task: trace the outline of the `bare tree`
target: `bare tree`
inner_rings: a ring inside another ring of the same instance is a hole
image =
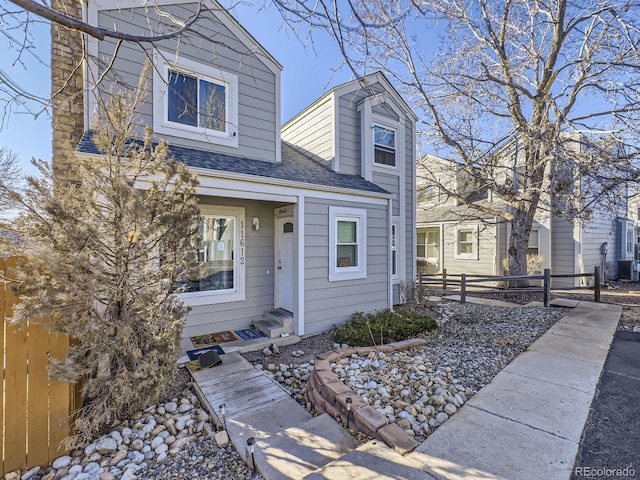
[[[509,207],[470,201],[468,197],[431,178],[445,193],[456,197],[479,216],[499,216],[512,225],[508,254],[511,274],[519,275],[526,273],[526,248],[534,215],[539,208],[547,208],[552,214],[588,219],[607,197],[615,199],[619,186],[638,177],[636,165],[640,91],[640,3],[626,0],[605,0],[589,2],[518,0],[369,0],[339,3],[327,0],[274,0],[289,23],[296,28],[325,29],[336,39],[348,64],[358,76],[379,69],[391,77],[420,117],[422,148],[452,160],[452,166]],[[516,145],[517,153],[503,154]]]
[[[136,102],[115,94],[104,112],[109,119],[97,127],[92,139],[102,155],[74,159],[71,182],[58,181],[49,162],[37,161],[41,176],[29,176],[26,189],[10,191],[12,201],[20,207],[20,215],[11,222],[0,223],[0,229],[8,233],[0,239],[0,251],[26,255],[30,261],[16,272],[21,300],[15,308],[11,321],[17,324],[50,320],[56,331],[67,334],[73,339],[66,357],[58,360],[49,375],[59,380],[82,383],[85,402],[73,418],[74,437],[67,440],[72,445],[81,445],[114,423],[160,397],[177,371],[176,361],[186,309],[177,295],[184,289],[187,273],[197,264],[193,240],[197,233],[198,206],[195,193],[197,180],[184,165],[172,159],[166,142],[153,142],[150,130],[137,140],[134,135]]]
[[[19,162],[19,156],[6,147],[0,147],[0,185],[10,185],[14,186],[20,179],[22,174]]]

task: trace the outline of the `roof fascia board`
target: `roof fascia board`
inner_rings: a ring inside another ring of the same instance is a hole
[[[352,198],[355,197],[365,197],[373,199],[384,199],[384,201],[395,198],[395,194],[387,193],[387,194],[340,187],[321,185],[281,179],[270,177],[264,177],[225,171],[215,170],[198,167],[188,167],[189,171],[201,177],[208,178],[216,178],[232,180],[259,185],[268,185],[278,187],[290,187],[297,190],[302,190],[310,192],[316,191],[347,195]],[[79,152],[75,152],[76,157],[88,159],[98,157],[101,155]]]
[[[378,82],[384,86],[386,93],[392,98],[390,98],[403,113],[410,117],[414,121],[418,120],[415,114],[382,72],[378,71],[343,84],[334,88],[333,90],[338,97],[340,97],[348,93],[362,89],[362,83],[371,84]],[[379,93],[374,96],[380,95]]]
[[[395,194],[386,194],[346,188],[306,183],[269,177],[263,177],[230,172],[213,170],[197,167],[189,167],[190,171],[196,174],[200,177],[220,178],[255,184],[261,184],[280,187],[289,187],[310,192],[314,191],[327,192],[338,194],[361,197],[375,198],[384,199],[395,198]],[[212,172],[220,173],[223,175],[213,175]]]

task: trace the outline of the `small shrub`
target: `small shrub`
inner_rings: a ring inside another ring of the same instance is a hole
[[[336,341],[354,346],[364,346],[384,344],[407,339],[417,336],[422,333],[437,329],[437,322],[430,317],[413,312],[405,311],[394,312],[386,309],[367,314],[360,312],[355,313],[347,323],[341,326],[337,326],[334,333]]]

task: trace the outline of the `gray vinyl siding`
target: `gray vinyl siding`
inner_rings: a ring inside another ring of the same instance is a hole
[[[209,205],[245,207],[245,225],[251,225],[251,219],[257,216],[260,220],[260,229],[245,228],[246,259],[245,274],[245,301],[230,302],[199,306],[194,307],[187,315],[183,337],[186,337],[220,331],[246,328],[254,321],[262,318],[264,310],[273,309],[274,303],[274,216],[273,211],[279,204],[269,202],[211,197],[201,197],[200,203]]]
[[[338,135],[339,141],[338,145],[339,159],[339,172],[351,175],[361,175],[360,163],[361,157],[361,116],[357,109],[357,103],[364,97],[363,92],[357,92],[342,96],[338,100],[338,127],[339,131]]]
[[[398,116],[393,109],[386,104],[382,104],[380,105],[373,105],[372,112],[379,115],[388,117],[396,121],[400,120]]]
[[[392,201],[392,216],[399,216],[400,214],[399,196],[400,190],[400,179],[398,175],[387,174],[374,171],[372,177],[373,182],[395,196]]]
[[[387,308],[388,304],[388,267],[389,263],[388,246],[389,234],[388,230],[387,207],[383,205],[370,205],[365,203],[332,201],[306,197],[305,202],[305,333],[310,334],[330,329],[333,325],[342,323],[349,319],[354,312],[361,311],[367,312]],[[329,270],[328,259],[329,251],[329,206],[336,206],[367,209],[367,277],[362,279],[328,282]]]
[[[578,246],[577,242],[573,237],[573,223],[561,217],[552,217],[551,238],[552,260],[551,266],[552,274],[572,274],[576,272],[575,257]],[[552,280],[552,286],[572,286],[579,285],[578,280],[556,278]]]
[[[384,91],[383,86],[378,83],[368,85],[366,90],[360,89],[360,90],[343,95],[338,98],[338,132],[339,142],[338,146],[339,164],[339,172],[351,175],[361,175],[361,169],[360,165],[361,157],[361,115],[356,105],[367,96]]]
[[[581,243],[581,252],[582,264],[580,273],[593,273],[595,266],[602,266],[604,258],[601,252],[601,246],[603,242],[608,242],[608,252],[606,258],[606,275],[608,280],[613,280],[618,278],[618,261],[621,257],[622,241],[621,223],[610,218],[597,217],[583,227]]]
[[[169,143],[194,148],[215,150],[227,154],[275,162],[277,124],[276,120],[276,77],[255,53],[248,53],[247,48],[232,34],[228,28],[212,16],[205,14],[197,24],[202,37],[187,36],[179,42],[173,39],[155,43],[156,48],[170,52],[180,51],[180,57],[203,63],[238,76],[238,148],[182,138],[178,135],[162,135]],[[142,68],[148,57],[139,47],[125,43],[120,48],[118,56],[107,78],[132,87],[137,85]],[[117,24],[117,30],[131,33],[140,32],[140,26],[147,26],[147,15],[156,23],[156,15],[153,9],[136,8],[99,12],[99,26],[112,27]],[[148,79],[150,91],[146,101],[139,111],[141,124],[153,125],[152,78],[151,72]],[[110,62],[116,43],[112,40],[99,41],[99,57],[106,65]],[[186,18],[192,13],[195,4],[163,7],[179,18]]]
[[[332,94],[327,94],[309,108],[286,123],[282,128],[282,139],[311,154],[317,158],[326,162],[331,166],[334,156],[334,150],[333,146],[335,141],[333,127],[334,103]]]
[[[406,193],[405,198],[406,212],[405,235],[406,280],[412,283],[415,279],[417,274],[416,269],[416,259],[414,255],[414,249],[416,242],[416,193],[414,187],[416,172],[416,167],[413,155],[416,149],[415,132],[412,121],[405,121],[405,184],[403,187]]]
[[[457,232],[455,224],[443,224],[443,266],[447,270],[447,274],[458,274],[494,275],[494,258],[496,236],[495,225],[480,225],[478,230],[475,223],[469,223],[463,226],[478,232],[477,247],[477,255],[473,258],[456,258],[456,252]]]

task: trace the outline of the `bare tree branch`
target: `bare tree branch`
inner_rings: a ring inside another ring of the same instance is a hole
[[[140,43],[152,43],[177,37],[190,29],[200,16],[202,8],[201,2],[198,2],[198,7],[196,13],[192,16],[179,28],[172,32],[160,35],[134,35],[93,25],[81,20],[65,14],[46,5],[39,3],[34,0],[8,0],[27,11],[32,13],[40,17],[59,24],[74,30],[80,31],[99,40],[110,38]]]

